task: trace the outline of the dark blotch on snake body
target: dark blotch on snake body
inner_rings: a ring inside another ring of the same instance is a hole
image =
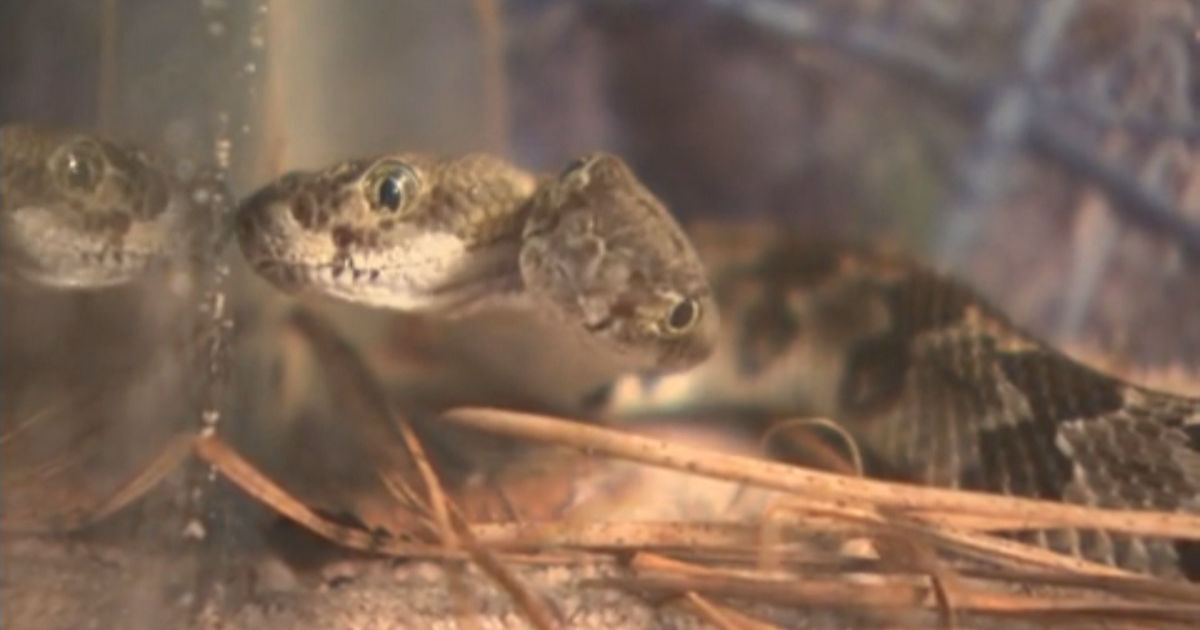
[[[897,334],[872,338],[853,345],[849,350],[838,395],[839,404],[848,418],[857,419],[885,410],[896,402],[904,391],[911,360],[906,336]]]
[[[1066,487],[1072,479],[1072,462],[1055,445],[1057,430],[1053,423],[1035,421],[1004,425],[979,432],[978,442],[981,464],[978,470],[965,471],[963,479],[964,488],[1060,501],[1064,499]],[[1002,484],[1005,479],[1009,483],[1006,489]]]
[[[1113,379],[1088,368],[1056,353],[1038,352],[1004,353],[998,355],[997,362],[1007,379],[1027,399],[1036,422],[1046,422],[1052,426],[1063,420],[1094,419],[1119,411],[1125,404],[1120,385]]]
[[[977,303],[973,294],[957,285],[943,280],[932,274],[921,273],[910,275],[897,282],[882,285],[881,293],[890,321],[888,329],[884,332],[852,344],[848,351],[838,398],[841,406],[849,418],[860,418],[882,412],[896,404],[904,392],[913,360],[912,353],[919,337],[962,323],[969,307]],[[972,348],[945,345],[945,358],[954,363],[970,362]],[[975,383],[965,383],[962,392],[967,393],[975,389]],[[948,366],[947,375],[953,374],[955,366]]]
[[[739,330],[739,342],[736,346],[740,371],[748,375],[756,375],[769,368],[772,363],[785,354],[803,331],[800,321],[787,302],[787,296],[792,288],[806,290],[833,276],[838,271],[838,262],[832,249],[817,247],[813,248],[781,245],[769,248],[749,273],[764,278],[766,286],[758,299],[746,311]]]

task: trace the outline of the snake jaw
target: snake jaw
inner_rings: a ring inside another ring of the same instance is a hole
[[[483,254],[473,257],[466,255],[469,245],[462,236],[447,230],[423,229],[418,225],[393,224],[386,232],[354,223],[350,212],[334,217],[320,217],[306,209],[319,202],[291,189],[287,178],[262,190],[243,203],[235,218],[236,235],[246,259],[260,276],[288,293],[313,293],[368,306],[413,312],[428,311],[469,300],[470,278],[495,269],[491,257]],[[485,260],[493,269],[481,270]]]
[[[468,242],[466,236],[447,227],[428,226],[412,216],[408,220],[387,218],[375,219],[356,196],[346,195],[332,213],[320,211],[335,192],[330,186],[302,188],[306,175],[296,172],[263,189],[242,203],[235,217],[235,231],[244,256],[259,275],[288,293],[313,293],[367,306],[417,312],[446,308],[473,301],[486,283],[474,287],[472,281],[488,276],[512,276],[514,252],[500,258]],[[335,174],[351,182],[344,168]]]
[[[16,262],[17,274],[46,287],[80,289],[100,289],[125,284],[140,278],[150,271],[166,267],[181,254],[178,244],[181,236],[190,234],[181,200],[176,199],[153,220],[134,220],[124,209],[105,212],[89,211],[79,212],[62,205],[21,207],[6,214],[3,221],[6,258]],[[26,245],[37,242],[36,248]]]
[[[241,203],[235,216],[235,231],[244,256],[260,275],[286,291],[318,293],[360,305],[412,312],[436,311],[447,316],[485,300],[489,292],[510,292],[516,279],[517,208],[533,189],[533,178],[498,158],[474,154],[448,160],[409,152],[344,162],[321,170],[288,174],[257,191]]]
[[[313,257],[301,259],[274,259],[260,258],[252,263],[259,274],[279,288],[291,293],[317,293],[349,302],[375,307],[417,312],[441,308],[461,300],[453,280],[469,274],[469,270],[461,262],[464,243],[454,235],[433,233],[415,237],[412,242],[414,247],[406,251],[359,251],[351,254],[335,253],[319,260]]]
[[[431,308],[433,295],[454,272],[455,262],[462,260],[465,246],[461,238],[444,232],[412,232],[392,237],[404,239],[406,247],[388,247],[386,242],[372,245],[350,236],[334,237],[306,229],[296,221],[289,207],[282,204],[270,204],[254,211],[240,213],[237,220],[237,235],[246,258],[258,274],[279,288],[291,293],[314,292],[352,302],[411,311]]]

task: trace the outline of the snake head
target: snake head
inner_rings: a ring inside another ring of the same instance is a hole
[[[261,276],[285,291],[316,293],[356,303],[411,312],[428,311],[446,312],[452,305],[484,299],[495,290],[488,280],[494,276],[515,277],[516,242],[520,233],[515,210],[533,190],[533,178],[500,159],[477,153],[449,159],[418,153],[393,153],[366,159],[347,160],[315,171],[289,173],[263,187],[241,203],[235,217],[237,238],[247,260]]]
[[[75,288],[99,288],[126,283],[186,251],[180,243],[194,237],[196,214],[172,167],[138,148],[82,134],[67,133],[26,125],[9,125],[1,130],[0,151],[3,155],[3,219],[5,268],[44,285]]]
[[[705,268],[683,230],[660,201],[644,187],[621,158],[598,152],[575,161],[560,174],[543,182],[530,200],[519,263],[526,291],[603,344],[633,358],[642,370],[673,371],[688,368],[706,359],[715,349],[719,326],[718,313]]]

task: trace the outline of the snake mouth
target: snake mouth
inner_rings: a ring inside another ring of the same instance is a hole
[[[421,275],[420,270],[398,266],[364,266],[347,257],[339,258],[331,262],[317,262],[258,257],[252,264],[256,272],[278,289],[290,294],[317,294],[365,305],[407,311],[421,311],[440,307],[452,301],[453,288],[442,274]]]
[[[378,266],[356,266],[347,259],[329,263],[302,262],[291,260],[259,258],[251,264],[258,274],[277,288],[289,294],[315,294],[367,306],[415,313],[435,311],[447,316],[465,313],[477,305],[493,300],[503,300],[519,291],[520,279],[514,274],[478,274],[479,269],[468,266],[442,270],[400,265]]]
[[[132,214],[128,208],[119,204],[79,206],[55,202],[21,204],[6,213],[2,222],[2,234],[5,253],[5,266],[16,275],[46,287],[75,289],[104,288],[133,282],[192,257],[205,227],[192,212],[193,208],[179,198],[172,198],[152,219]]]
[[[23,255],[19,271],[20,275],[42,286],[65,289],[103,289],[128,283],[139,279],[154,270],[166,267],[166,261],[161,254],[110,250],[98,252],[61,251],[57,252],[39,252],[37,256]]]
[[[42,286],[73,289],[106,288],[135,281],[156,270],[167,267],[172,260],[186,252],[180,230],[170,225],[136,226],[123,235],[105,235],[90,231],[82,231],[62,222],[53,209],[34,208],[15,213],[4,222],[4,240],[7,264],[19,275]]]
[[[352,266],[346,261],[330,263],[318,263],[295,261],[258,255],[251,263],[256,272],[278,287],[289,292],[314,291],[326,291],[339,287],[361,287],[367,284],[381,282],[382,269],[360,269]]]

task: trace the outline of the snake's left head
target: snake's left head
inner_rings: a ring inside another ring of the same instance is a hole
[[[633,357],[643,369],[659,371],[681,370],[699,363],[713,354],[718,339],[719,317],[706,270],[680,225],[620,158],[599,152],[574,161],[562,173],[543,182],[531,200],[519,265],[528,293],[552,305],[573,324],[578,324],[593,338],[625,355]]]

